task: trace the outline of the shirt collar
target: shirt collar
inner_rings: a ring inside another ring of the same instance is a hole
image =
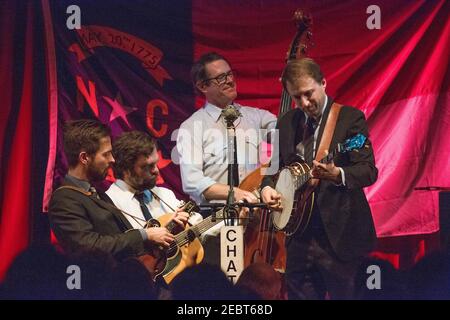
[[[216,106],[207,101],[204,107],[205,111],[217,122],[220,118],[222,110],[222,109]],[[238,111],[241,107],[240,104],[236,103],[232,103],[236,108]]]
[[[116,185],[129,196],[130,199],[134,198],[135,193],[136,195],[137,190],[135,189],[124,181],[125,180],[117,179],[115,182]],[[151,191],[147,189],[143,191],[144,195],[144,201],[147,203],[151,202],[153,198],[152,193],[150,192]]]
[[[72,183],[78,187],[81,188],[86,191],[89,191],[91,185],[89,182],[89,181],[79,179],[71,175],[67,174],[66,175],[66,179],[67,179]]]

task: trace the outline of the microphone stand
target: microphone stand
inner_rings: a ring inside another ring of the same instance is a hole
[[[226,226],[234,226],[238,216],[238,212],[233,204],[234,202],[234,179],[233,168],[235,156],[235,138],[236,134],[235,130],[234,121],[237,118],[234,115],[230,116],[224,116],[226,122],[227,128],[228,164],[228,178],[229,189],[226,204],[223,212]]]
[[[223,209],[223,218],[226,226],[233,226],[237,225],[238,211],[243,207],[250,209],[249,217],[251,217],[255,208],[267,208],[267,204],[258,203],[256,204],[245,201],[241,202],[234,202],[234,182],[233,167],[235,155],[235,138],[236,134],[234,121],[242,115],[232,104],[222,110],[222,116],[226,123],[227,133],[227,145],[228,151],[227,155],[228,159],[228,173],[229,178],[228,181],[229,189],[227,197],[226,204],[220,203],[211,203],[198,206],[201,208],[207,208],[212,209],[212,221],[217,220],[216,212]]]
[[[245,207],[251,210],[250,213],[249,217],[243,219],[251,219],[253,216],[253,209],[259,208],[263,209],[267,209],[267,205],[263,203],[251,203],[245,201],[241,202],[233,202],[228,205],[235,208],[240,208]],[[202,204],[197,206],[202,210],[200,211],[212,211],[212,215],[211,213],[213,223],[217,219],[216,216],[216,212],[223,209],[226,205],[227,204],[219,203],[211,203],[207,204]]]

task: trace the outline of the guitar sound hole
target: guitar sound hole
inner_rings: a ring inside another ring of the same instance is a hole
[[[194,241],[196,237],[195,233],[191,230],[188,230],[187,234],[187,238],[189,241],[190,242]]]
[[[167,251],[167,257],[172,257],[175,253],[176,255],[177,249],[177,247],[175,246],[172,247],[172,245]]]
[[[149,222],[149,225],[152,227],[161,227],[161,225],[159,221],[155,219],[151,219]]]

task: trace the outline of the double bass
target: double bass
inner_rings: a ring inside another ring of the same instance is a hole
[[[255,218],[250,221],[245,232],[244,239],[244,268],[253,263],[259,262],[268,263],[278,272],[284,273],[286,266],[285,232],[275,229],[271,215],[268,209],[261,209],[259,214],[255,214]],[[306,14],[301,10],[296,10],[294,14],[294,20],[296,23],[297,31],[290,45],[287,55],[286,62],[306,56],[306,51],[312,35],[310,29],[312,22],[311,16]],[[253,193],[258,198],[260,199],[259,190],[263,177],[261,170],[269,165],[264,165],[251,173],[240,183],[239,188]],[[282,116],[292,108],[292,99],[283,87],[280,104],[278,118]]]

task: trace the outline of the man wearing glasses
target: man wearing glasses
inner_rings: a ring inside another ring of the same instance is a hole
[[[257,202],[257,198],[250,192],[238,188],[239,182],[259,166],[259,148],[263,133],[260,129],[272,130],[276,126],[276,117],[270,112],[251,107],[242,106],[234,102],[237,96],[235,77],[228,61],[222,56],[213,52],[203,54],[191,69],[191,75],[194,87],[197,93],[203,95],[206,100],[205,105],[182,123],[177,136],[177,148],[179,153],[182,183],[184,192],[188,193],[197,203],[224,202],[227,198],[229,189],[228,182],[229,178],[227,152],[227,129],[222,113],[223,109],[231,105],[239,111],[242,116],[235,120],[234,124],[236,132],[236,154],[237,165],[233,173],[235,201]],[[203,238],[203,242],[205,250],[205,261],[214,264],[219,264],[219,232],[224,223],[220,223],[209,231]]]

